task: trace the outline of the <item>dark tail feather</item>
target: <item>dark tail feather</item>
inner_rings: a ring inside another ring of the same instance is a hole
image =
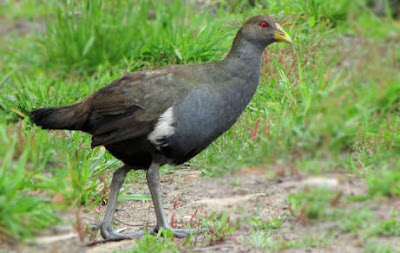
[[[44,129],[57,129],[78,130],[85,131],[90,111],[89,107],[84,101],[79,103],[67,106],[59,107],[43,108],[36,110],[32,111],[30,114],[31,121]]]

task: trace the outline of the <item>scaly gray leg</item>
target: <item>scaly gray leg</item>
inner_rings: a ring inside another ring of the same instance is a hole
[[[111,240],[115,241],[119,240],[135,238],[139,238],[145,234],[143,232],[128,234],[121,234],[113,231],[112,223],[113,219],[120,189],[125,179],[127,174],[131,169],[127,166],[123,166],[116,170],[113,175],[110,192],[105,215],[103,222],[99,225],[102,237],[107,240]]]
[[[202,232],[196,229],[194,230],[178,229],[171,229],[166,218],[162,204],[160,193],[160,184],[159,173],[158,168],[159,170],[159,164],[153,162],[150,167],[146,174],[146,177],[153,201],[154,206],[156,215],[157,223],[155,230],[156,233],[162,228],[166,230],[171,230],[175,237],[181,238],[186,237],[191,234]]]

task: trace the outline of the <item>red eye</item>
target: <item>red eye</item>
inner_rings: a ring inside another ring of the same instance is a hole
[[[265,22],[261,22],[260,25],[260,27],[265,28],[269,27],[267,26],[269,25]]]

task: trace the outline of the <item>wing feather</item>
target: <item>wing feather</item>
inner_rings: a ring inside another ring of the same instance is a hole
[[[90,132],[93,135],[92,140],[92,146],[105,145],[119,142],[130,139],[146,136],[153,130],[159,116],[171,106],[185,89],[183,88],[177,89],[177,85],[171,77],[170,67],[161,70],[146,72],[137,72],[127,74],[108,85],[92,95],[92,113],[89,120]]]

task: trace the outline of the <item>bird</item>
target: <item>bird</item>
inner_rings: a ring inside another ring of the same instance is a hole
[[[106,240],[120,240],[141,237],[145,232],[138,232],[127,234],[116,232],[113,228],[113,219],[119,192],[129,170],[145,170],[147,183],[152,197],[156,219],[155,233],[163,229],[172,231],[175,237],[182,238],[194,233],[199,233],[199,229],[173,229],[169,224],[164,211],[161,198],[159,168],[165,164],[180,165],[197,155],[234,124],[251,100],[258,86],[261,69],[262,53],[267,46],[275,42],[287,42],[292,43],[292,39],[272,17],[260,15],[249,18],[238,30],[229,52],[223,60],[189,65],[172,65],[139,72],[127,73],[80,101],[71,105],[38,109],[31,111],[30,116],[32,122],[44,129],[79,130],[92,135],[92,147],[103,146],[115,157],[124,163],[113,174],[104,220],[98,226],[102,237]]]

